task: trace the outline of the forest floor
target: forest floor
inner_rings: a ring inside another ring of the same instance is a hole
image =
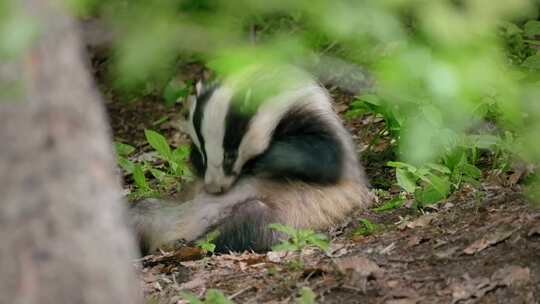
[[[485,169],[480,187],[465,186],[437,205],[420,211],[407,202],[401,208],[384,212],[360,210],[341,226],[325,232],[331,236],[331,249],[326,253],[308,247],[300,254],[273,252],[258,254],[246,252],[203,257],[199,249],[191,248],[149,256],[137,261],[136,265],[148,303],[188,303],[181,294],[187,292],[202,298],[209,289],[218,289],[234,303],[314,303],[309,298],[314,294],[316,303],[386,303],[399,304],[426,303],[540,303],[540,210],[527,202],[522,194],[519,172],[494,174]],[[174,129],[170,123],[179,113],[178,105],[167,109],[157,97],[142,97],[129,103],[119,102],[107,87],[103,89],[115,139],[140,148],[146,144],[143,130],[149,127],[165,134],[173,147],[185,143],[187,138]],[[384,122],[379,118],[367,115],[346,124],[354,136],[370,181],[374,189],[383,189],[386,195],[379,197],[375,207],[383,204],[399,194],[399,188],[394,185],[393,169],[384,166],[393,157],[390,152],[391,141],[383,136],[374,141]],[[337,101],[336,110],[342,114],[346,110],[353,97],[334,88],[328,88]],[[369,233],[358,235],[359,219],[366,219],[375,224]],[[184,73],[192,78],[200,77],[203,72],[199,65],[187,65]],[[100,62],[94,62],[98,71]],[[226,303],[218,301],[205,303]]]

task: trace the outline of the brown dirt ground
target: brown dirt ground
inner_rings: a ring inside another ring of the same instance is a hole
[[[327,254],[308,248],[300,255],[234,253],[203,258],[198,250],[186,248],[181,250],[147,257],[136,263],[146,297],[150,303],[185,303],[179,292],[190,292],[202,298],[208,289],[219,289],[235,303],[296,303],[301,287],[309,287],[315,294],[317,303],[391,303],[396,304],[425,303],[540,303],[540,211],[525,201],[520,185],[508,181],[511,177],[504,175],[492,176],[487,170],[481,187],[465,187],[434,208],[421,212],[409,207],[383,213],[365,210],[351,216],[350,221],[329,232],[332,237],[331,250]],[[153,128],[167,135],[174,146],[184,143],[186,139],[167,123],[155,125],[156,121],[163,117],[173,120],[179,108],[165,108],[157,95],[148,96],[127,104],[119,102],[111,91],[102,87],[116,140],[131,144],[144,150],[145,145],[143,129]],[[364,117],[347,124],[358,143],[368,175],[374,188],[388,189],[388,197],[380,197],[380,205],[397,192],[391,170],[383,165],[394,156],[388,153],[389,141],[384,137],[370,146],[374,135],[381,129],[383,122],[375,117]],[[380,227],[374,234],[367,236],[352,236],[360,218],[368,219]],[[336,108],[339,112],[345,111],[352,97],[331,89],[337,101]],[[189,78],[197,78],[201,71],[197,65],[188,65],[183,73]],[[94,60],[94,69],[99,70],[100,60]],[[302,261],[304,267],[298,267],[298,261]]]

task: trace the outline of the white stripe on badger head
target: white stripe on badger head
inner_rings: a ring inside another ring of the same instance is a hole
[[[201,132],[204,142],[207,159],[205,177],[205,184],[215,184],[222,185],[225,178],[223,170],[224,151],[223,146],[223,142],[225,134],[225,122],[228,111],[233,95],[233,90],[227,86],[223,85],[216,89],[208,101],[205,107],[201,123]]]
[[[199,138],[197,135],[195,130],[193,118],[195,110],[197,104],[196,100],[191,100],[189,106],[190,107],[189,111],[189,115],[188,132],[191,139],[195,145],[201,153],[201,158],[203,159],[203,163],[206,164],[207,161],[204,156]],[[197,97],[189,97],[194,99]]]
[[[316,83],[308,83],[298,89],[289,91],[264,101],[251,121],[247,131],[240,144],[237,160],[234,165],[234,172],[240,172],[245,163],[254,157],[263,153],[270,145],[273,133],[284,115],[294,106],[305,104],[306,108],[314,106],[322,109],[327,108],[324,104],[328,103],[328,99],[320,98],[321,88]],[[315,95],[319,98],[309,98]]]

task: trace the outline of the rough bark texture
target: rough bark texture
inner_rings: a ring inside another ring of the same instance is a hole
[[[40,36],[19,62],[0,63],[0,82],[19,80],[24,87],[22,96],[0,96],[0,282],[0,303],[139,303],[139,289],[130,260],[135,254],[134,242],[126,227],[119,183],[113,171],[114,161],[108,127],[101,103],[84,64],[76,23],[57,5],[62,1],[14,0],[39,24]]]

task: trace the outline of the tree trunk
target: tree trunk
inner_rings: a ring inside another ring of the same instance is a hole
[[[59,5],[63,1],[19,0],[15,2],[37,23],[40,35],[29,50],[20,56],[20,60],[12,63],[0,62],[0,84],[15,83],[23,88],[17,95],[0,94],[0,303],[140,303],[139,287],[129,258],[136,256],[134,242],[127,228],[118,180],[114,173],[114,161],[108,125],[105,119],[105,113],[93,83],[85,66],[76,24]]]

